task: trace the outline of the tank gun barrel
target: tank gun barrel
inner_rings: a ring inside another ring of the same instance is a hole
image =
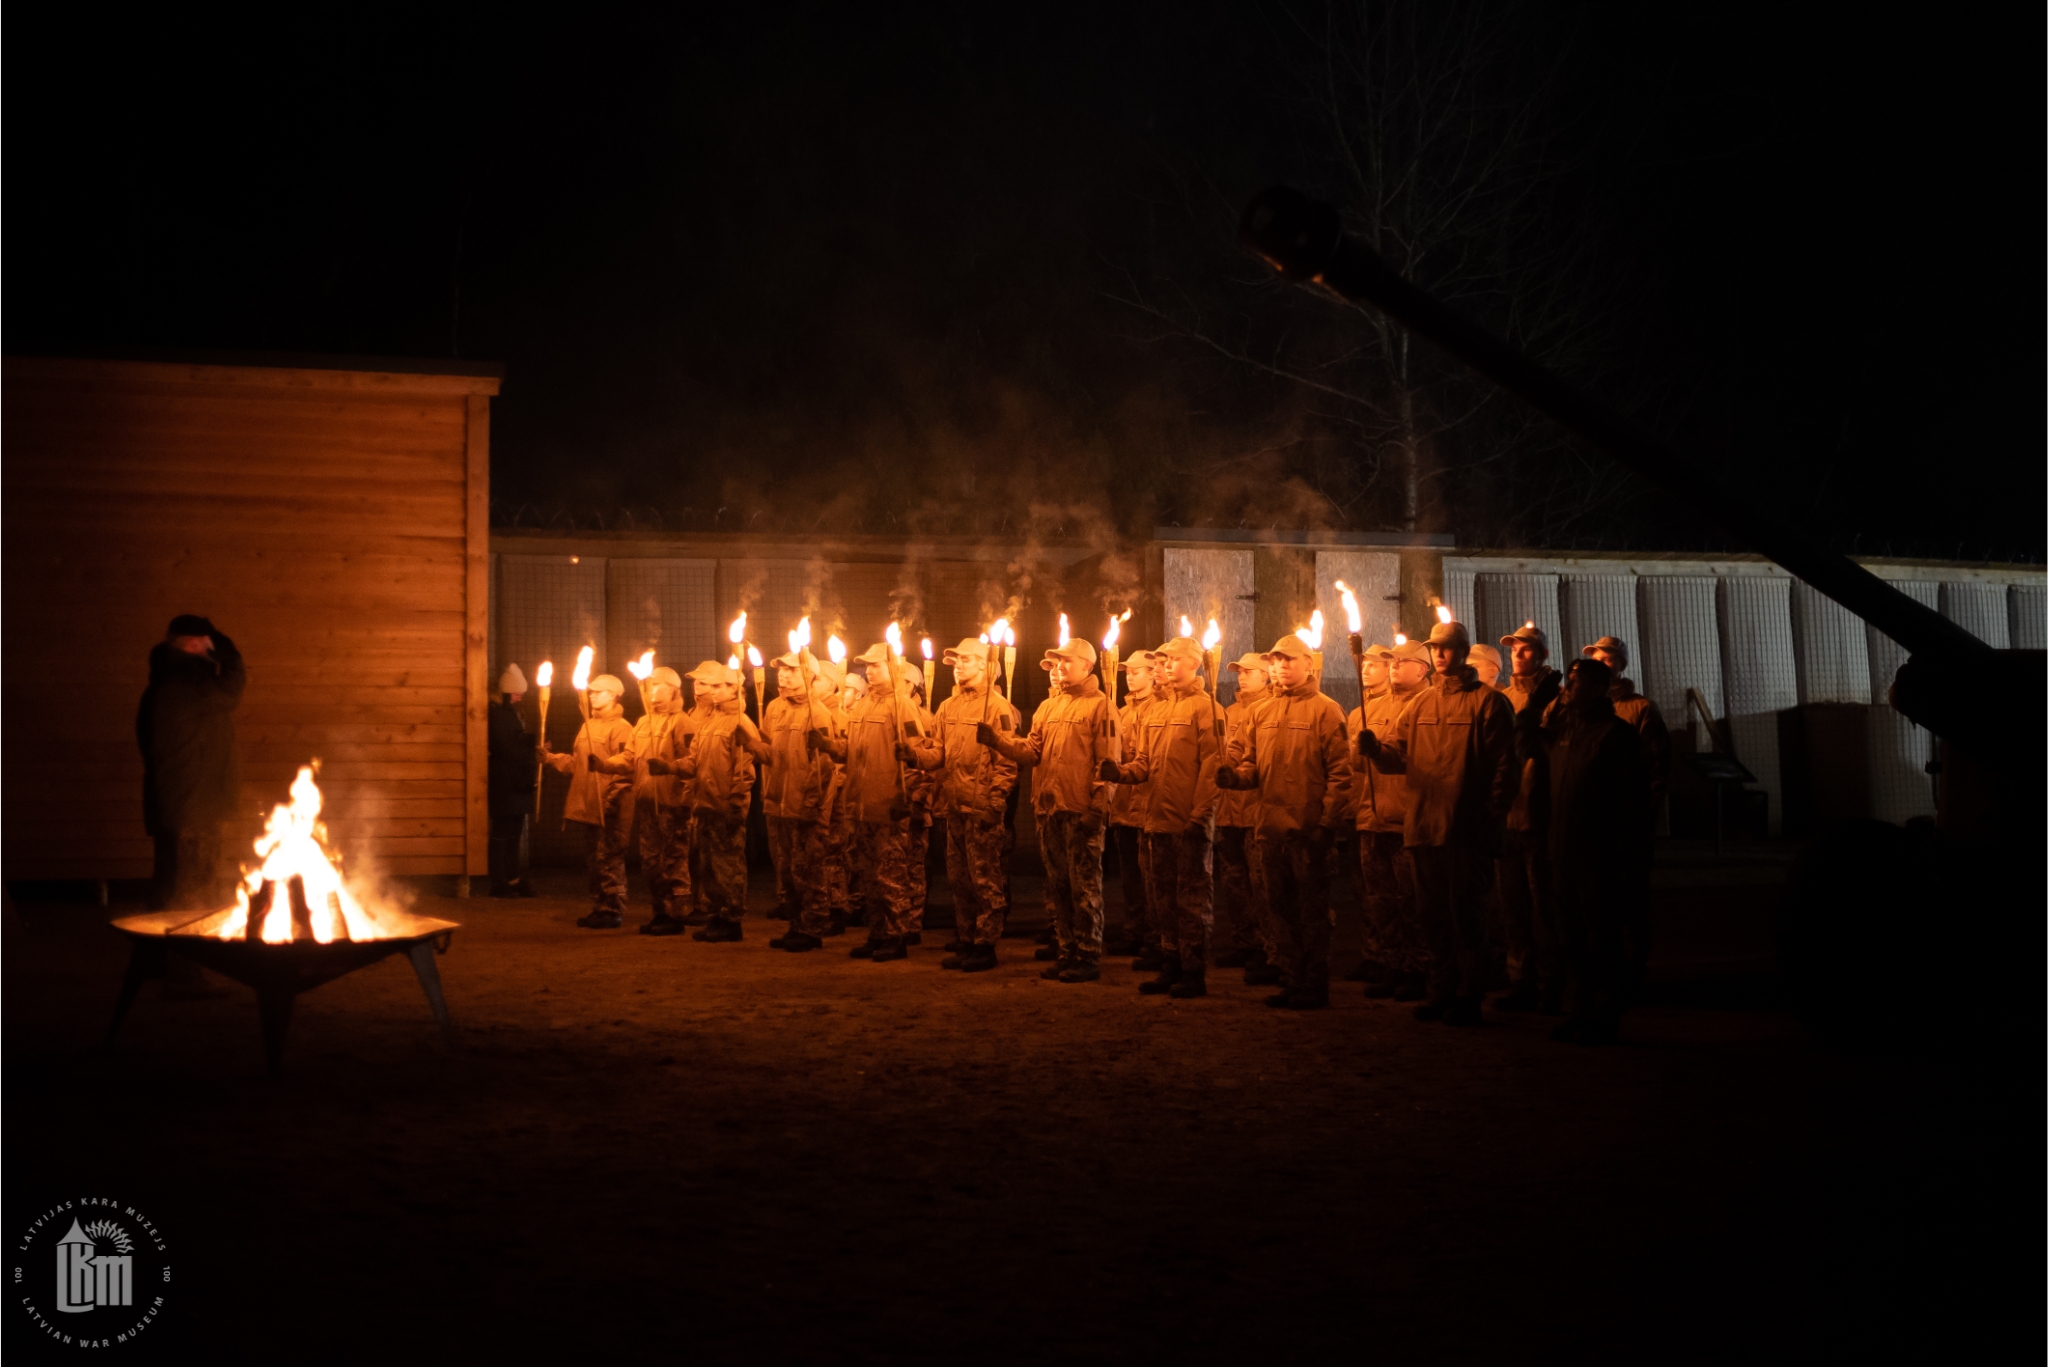
[[[1254,199],[1241,220],[1240,242],[1290,279],[1320,287],[1349,302],[1368,303],[1532,405],[1570,431],[1713,519],[1727,532],[1875,626],[1912,653],[1947,656],[1953,660],[1984,662],[1995,653],[1986,643],[1841,554],[1831,550],[1759,501],[1739,498],[1624,417],[1402,277],[1369,247],[1344,232],[1336,208],[1288,187],[1273,187]]]

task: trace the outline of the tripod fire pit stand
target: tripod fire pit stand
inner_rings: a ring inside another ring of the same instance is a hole
[[[459,923],[396,912],[383,913],[379,922],[389,932],[373,939],[320,942],[305,938],[279,943],[190,932],[186,927],[216,919],[216,914],[173,911],[129,916],[112,921],[112,927],[131,941],[131,956],[107,1038],[110,1046],[145,981],[166,974],[169,954],[175,953],[252,988],[256,992],[269,1071],[275,1077],[281,1070],[283,1044],[295,996],[397,953],[409,958],[431,1009],[444,1031],[453,1032],[435,962],[436,953],[445,951]]]

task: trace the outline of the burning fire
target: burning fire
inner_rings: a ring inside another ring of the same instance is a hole
[[[1435,609],[1440,623],[1447,625],[1452,623],[1454,619],[1449,606],[1440,604]]]
[[[746,639],[746,628],[748,613],[742,609],[729,628],[728,635],[729,642],[736,647],[742,644]]]
[[[1179,636],[1183,638],[1193,638],[1195,634],[1194,628],[1188,617],[1184,613],[1180,618]]]
[[[587,645],[579,651],[576,664],[572,674],[572,685],[577,692],[587,692],[594,653],[593,647]]]
[[[790,653],[797,654],[807,649],[811,645],[812,635],[809,616],[805,615],[801,618],[797,627],[788,634]]]
[[[891,621],[885,629],[884,638],[892,654],[899,658],[904,654],[901,629],[898,623]]]
[[[924,660],[929,664],[934,658],[934,649],[933,642],[928,636],[920,640],[921,652]]]
[[[1068,616],[1063,612],[1059,615],[1058,632],[1058,646],[1064,648],[1071,642],[1070,629]]]
[[[763,656],[757,647],[749,645],[746,652],[749,665],[758,670],[764,666]]]
[[[1120,616],[1112,616],[1109,620],[1108,630],[1103,639],[1102,644],[1104,650],[1111,650],[1115,648],[1120,638],[1120,626],[1122,622],[1128,620],[1133,613],[1128,607]]]
[[[552,661],[544,661],[536,667],[535,683],[538,688],[548,688],[552,687],[553,671]]]
[[[1335,583],[1348,624],[1348,630],[1353,636],[1362,632],[1362,617],[1355,594],[1343,581],[1339,580]]]
[[[999,618],[989,629],[987,639],[991,644],[1000,645],[1015,645],[1015,640],[1007,618]]]
[[[739,654],[736,652],[729,655],[727,663],[728,667],[736,671],[741,667],[742,660]]]
[[[285,944],[302,937],[296,925],[289,885],[294,878],[301,879],[307,915],[303,934],[320,943],[378,939],[381,933],[373,917],[345,887],[339,870],[340,856],[328,847],[326,827],[320,819],[322,796],[314,778],[319,761],[300,768],[290,788],[290,802],[275,807],[253,849],[260,862],[256,869],[247,871],[237,889],[235,907],[220,914],[218,927],[202,923],[193,931],[231,940],[248,938],[251,914],[259,914],[258,937],[267,944]]]
[[[654,667],[654,650],[648,649],[637,660],[627,662],[627,672],[637,680],[644,681],[650,677]]]
[[[1296,635],[1312,650],[1321,650],[1325,621],[1320,609],[1314,609],[1311,614],[1309,625],[1305,628],[1296,628]]]
[[[1217,620],[1211,617],[1201,639],[1201,644],[1205,652],[1212,652],[1219,646],[1222,638],[1222,632]]]
[[[836,634],[828,635],[827,649],[829,658],[833,664],[843,665],[846,661],[848,652],[844,643]]]
[[[1396,647],[1406,644],[1407,639],[1404,633],[1396,631],[1393,637],[1393,642]]]

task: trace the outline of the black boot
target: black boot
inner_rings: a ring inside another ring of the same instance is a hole
[[[670,936],[682,934],[685,928],[681,921],[665,913],[657,913],[652,919],[639,927],[639,933],[651,936]]]
[[[1100,968],[1096,962],[1083,960],[1070,963],[1063,968],[1058,977],[1062,983],[1075,984],[1098,981],[1100,977]]]
[[[943,952],[949,954],[962,954],[970,947],[971,942],[961,939],[956,937],[948,941],[941,947]]]
[[[1169,996],[1176,999],[1189,999],[1207,996],[1205,969],[1184,971],[1180,978],[1169,990]]]
[[[880,942],[870,957],[876,963],[896,961],[907,959],[908,955],[907,937],[888,937]]]
[[[743,930],[738,920],[715,915],[704,927],[693,934],[692,939],[707,943],[720,943],[743,940]]]
[[[1327,989],[1315,990],[1297,988],[1290,991],[1285,1005],[1289,1009],[1298,1011],[1324,1009],[1329,1005]]]
[[[808,952],[822,947],[822,939],[792,927],[784,936],[769,940],[769,947],[790,952]]]
[[[872,938],[854,947],[849,951],[849,957],[857,959],[871,959],[882,942],[877,938]]]
[[[593,929],[617,929],[623,925],[623,918],[618,912],[599,909],[595,909],[583,917],[577,919],[576,924],[581,927]]]
[[[1182,978],[1182,970],[1179,960],[1175,958],[1162,959],[1157,976],[1152,980],[1139,985],[1140,993],[1146,995],[1164,995]]]
[[[971,950],[961,968],[962,973],[968,973],[992,970],[998,966],[996,947],[992,944],[983,944],[977,943]]]
[[[940,967],[944,970],[959,970],[965,967],[971,955],[973,946],[963,944],[959,949],[941,960]]]
[[[1042,970],[1039,975],[1043,980],[1056,981],[1071,967],[1071,961],[1057,961]]]
[[[1039,961],[1059,961],[1060,953],[1056,946],[1042,946],[1034,952],[1034,958]]]

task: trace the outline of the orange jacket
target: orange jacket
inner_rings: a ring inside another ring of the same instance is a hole
[[[804,821],[828,820],[838,785],[838,769],[828,754],[811,751],[806,736],[813,728],[830,735],[839,728],[836,714],[822,699],[808,703],[781,694],[769,703],[763,730],[769,753],[763,764],[763,809],[765,815]]]
[[[1349,795],[1352,774],[1343,715],[1336,702],[1320,692],[1313,677],[1295,690],[1270,689],[1255,706],[1249,726],[1228,743],[1224,763],[1232,768],[1240,786],[1256,787],[1253,830],[1261,836],[1322,826],[1340,827],[1350,816]]]
[[[1143,788],[1144,813],[1143,828],[1146,832],[1178,835],[1198,825],[1213,834],[1213,815],[1218,794],[1215,776],[1225,740],[1222,712],[1198,680],[1182,690],[1167,689],[1156,710],[1148,718],[1148,743],[1131,761],[1118,766],[1119,784]]]
[[[750,806],[756,767],[755,751],[766,749],[759,732],[745,713],[744,701],[738,695],[727,703],[705,709],[686,755],[678,767],[690,780],[690,806],[693,811],[721,814],[731,818],[744,819]]]
[[[1347,741],[1354,742],[1351,748],[1354,777],[1351,794],[1356,827],[1360,831],[1398,833],[1404,829],[1408,799],[1406,778],[1402,774],[1383,772],[1365,765],[1357,756],[1355,742],[1360,726],[1360,712],[1355,708],[1347,718]],[[1404,691],[1391,686],[1369,698],[1363,721],[1383,744],[1392,739],[1401,715],[1415,698],[1430,689],[1427,679]]]
[[[1373,764],[1379,773],[1406,773],[1408,781],[1404,842],[1408,847],[1497,847],[1499,831],[1515,795],[1517,774],[1513,709],[1503,694],[1480,684],[1469,668],[1441,675],[1438,687],[1424,690],[1402,711],[1392,737]]]
[[[1033,778],[1033,807],[1038,814],[1065,812],[1107,818],[1115,787],[1099,780],[1100,761],[1119,759],[1120,751],[1114,718],[1097,676],[1091,672],[1078,684],[1068,684],[1041,703],[1033,717],[1029,733],[1021,738],[998,733],[998,748],[1018,765],[1037,768]]]
[[[623,707],[615,702],[603,709],[594,711],[579,730],[569,755],[551,752],[545,757],[550,769],[570,775],[570,788],[564,811],[564,820],[603,826],[605,803],[615,795],[623,797],[632,788],[632,766],[610,764],[618,756],[630,754],[635,731],[623,719]],[[587,761],[594,754],[606,772],[592,772]]]
[[[1117,716],[1117,732],[1123,762],[1128,763],[1143,751],[1149,737],[1155,712],[1163,711],[1164,702],[1162,688],[1156,682],[1152,691],[1144,700],[1127,700]],[[1134,786],[1116,785],[1109,800],[1108,817],[1110,824],[1142,827],[1146,814],[1146,798]]]
[[[872,684],[846,715],[842,732],[823,738],[827,753],[844,767],[841,801],[851,820],[885,824],[897,819],[891,811],[908,805],[908,778],[895,756],[897,725],[885,684]],[[905,683],[899,686],[897,700],[906,741],[920,737],[919,710]]]
[[[933,811],[940,816],[966,814],[985,820],[1002,821],[1006,814],[1009,797],[1018,777],[1015,759],[977,743],[976,728],[984,719],[1000,734],[1014,734],[1020,716],[1007,699],[978,685],[957,690],[940,705],[928,736],[909,739],[918,769],[940,773]]]

